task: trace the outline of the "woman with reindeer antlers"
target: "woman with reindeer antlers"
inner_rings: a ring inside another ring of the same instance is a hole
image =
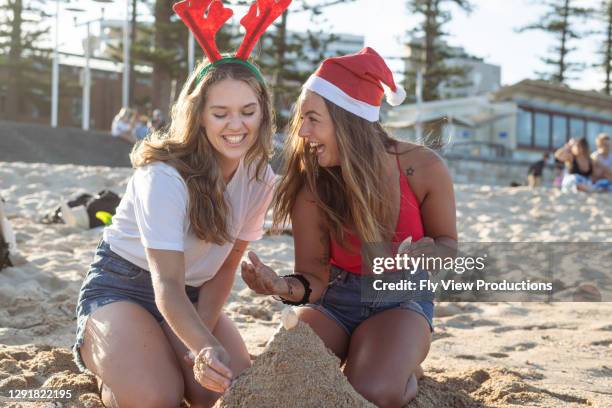
[[[233,13],[218,0],[187,0],[174,5],[175,11],[194,34],[209,59],[194,69],[172,110],[172,122],[169,130],[156,133],[133,149],[131,158],[135,171],[110,226],[106,228],[80,292],[77,307],[77,335],[73,350],[77,364],[97,376],[104,405],[114,407],[177,407],[185,397],[193,407],[210,406],[229,385],[232,379],[250,365],[250,358],[240,334],[222,309],[231,289],[236,268],[249,242],[260,238],[265,214],[272,197],[274,175],[268,164],[274,120],[268,92],[262,74],[248,59],[257,41],[266,29],[289,5],[292,0],[257,0],[240,23],[246,28],[245,39],[234,57],[222,57],[215,43],[215,34]],[[184,357],[187,353],[195,355],[195,367]]]

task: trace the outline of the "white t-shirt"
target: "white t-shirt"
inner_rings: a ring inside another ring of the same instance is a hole
[[[199,286],[214,277],[233,247],[232,243],[218,245],[200,240],[190,230],[188,211],[189,196],[186,184],[176,169],[160,161],[137,169],[129,182],[124,196],[116,210],[112,224],[104,229],[104,239],[115,253],[144,269],[149,270],[144,248],[180,251],[184,252],[186,285]],[[226,188],[225,197],[231,209],[231,216],[228,224],[230,236],[245,241],[259,240],[263,234],[263,222],[273,194],[274,174],[270,166],[266,168],[261,181],[252,180],[255,170],[255,163],[249,168],[241,161],[235,173]]]
[[[597,151],[592,154],[592,159],[593,159],[598,161],[605,166],[608,167],[612,168],[612,153],[608,153],[607,157]]]

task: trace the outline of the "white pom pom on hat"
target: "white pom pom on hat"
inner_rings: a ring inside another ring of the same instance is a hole
[[[370,47],[366,47],[357,53],[343,56],[326,59],[304,85],[305,88],[318,94],[324,98],[346,110],[371,122],[379,121],[380,115],[380,107],[384,95],[389,104],[393,106],[399,105],[404,101],[406,94],[405,90],[396,85],[392,72],[382,57]]]
[[[397,86],[395,91],[388,87],[384,85],[385,91],[385,97],[387,102],[392,106],[397,106],[401,104],[405,100],[406,96],[406,90],[401,87]]]

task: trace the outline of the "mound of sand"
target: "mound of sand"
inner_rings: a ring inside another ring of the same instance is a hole
[[[216,404],[214,408],[254,408],[319,407],[350,408],[374,406],[357,393],[340,370],[340,362],[337,357],[327,350],[322,341],[305,323],[301,322],[291,330],[281,328],[263,353],[254,361],[253,366],[238,377],[230,389]]]
[[[36,346],[8,347],[0,344],[0,394],[8,398],[10,390],[34,390],[45,388],[65,391],[70,390],[71,398],[67,399],[43,399],[36,402],[34,406],[41,406],[42,401],[60,402],[63,408],[77,407],[90,408],[102,408],[103,406],[97,394],[97,387],[95,379],[92,375],[80,373],[73,361],[70,350],[62,348],[53,348],[49,346]],[[27,402],[15,406],[28,406]]]
[[[522,372],[513,370],[496,368],[484,369],[473,368],[468,370],[445,370],[439,369],[437,373],[430,373],[419,381],[419,392],[416,399],[409,404],[407,408],[473,408],[521,406],[544,406],[549,407],[556,406],[592,406],[592,402],[587,399],[571,395],[553,392],[529,384],[534,380],[541,379],[541,375],[533,372]]]

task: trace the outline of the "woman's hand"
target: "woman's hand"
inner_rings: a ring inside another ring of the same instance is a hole
[[[254,291],[259,294],[268,295],[277,295],[283,297],[289,294],[289,288],[287,280],[280,277],[269,267],[262,262],[261,261],[254,252],[251,251],[247,254],[251,263],[243,261],[241,265],[241,275],[246,284]]]
[[[411,257],[416,258],[422,256],[427,257],[431,256],[435,256],[436,252],[436,244],[434,239],[430,237],[423,237],[419,240],[415,242],[411,242],[411,237],[409,237],[401,243],[398,249],[398,254],[405,254]]]
[[[423,257],[424,261],[421,268],[426,269],[424,265],[431,263],[427,262],[427,258],[431,258],[438,257],[443,258],[456,256],[456,241],[449,239],[442,239],[436,240],[430,237],[424,237],[415,242],[411,242],[411,237],[409,237],[401,243],[398,249],[398,254],[404,254],[411,258],[411,259]],[[435,273],[439,270],[428,268],[429,273]],[[439,263],[433,262],[433,266]]]
[[[194,359],[194,365],[193,370],[195,379],[204,387],[210,390],[220,393],[224,393],[231,384],[233,376],[232,372],[228,367],[230,359],[229,355],[225,349],[221,346],[207,347],[202,349]]]

